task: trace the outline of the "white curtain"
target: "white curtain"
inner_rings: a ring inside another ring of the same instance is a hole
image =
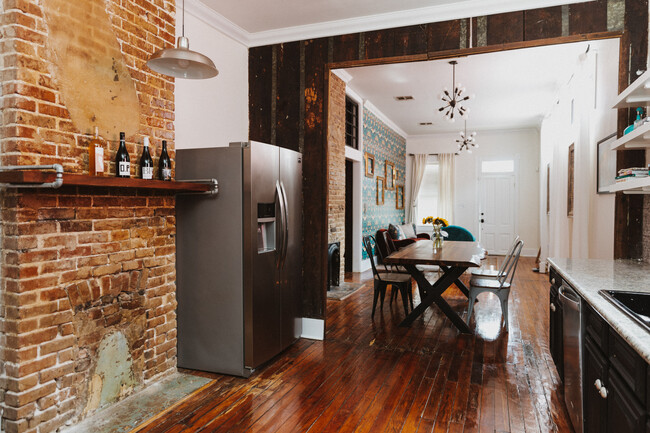
[[[427,161],[427,154],[413,154],[413,160],[410,183],[411,186],[410,191],[410,201],[406,211],[406,222],[418,223],[415,219],[417,215],[417,198],[420,190],[426,167]]]
[[[438,154],[439,168],[439,174],[440,178],[439,185],[438,208],[438,216],[444,218],[450,222],[450,224],[454,224],[454,216],[453,212],[454,204],[454,154]]]

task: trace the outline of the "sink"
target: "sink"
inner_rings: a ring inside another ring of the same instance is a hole
[[[598,292],[630,317],[635,320],[650,332],[650,293],[644,292],[618,291],[606,290],[602,290]]]

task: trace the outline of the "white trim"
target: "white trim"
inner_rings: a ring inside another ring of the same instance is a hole
[[[359,271],[357,272],[364,272],[372,268],[371,267],[370,259],[369,258],[361,261],[361,267]]]
[[[435,6],[399,11],[325,22],[283,28],[251,33],[226,18],[208,6],[201,0],[188,0],[186,5],[185,10],[226,35],[248,47],[252,47],[345,34],[392,28],[471,17],[555,6],[574,3],[582,3],[592,0],[527,0],[524,8],[522,0],[466,0]],[[177,4],[177,10],[182,8]]]
[[[335,69],[331,71],[333,72],[332,73],[336,75],[347,84],[353,79],[353,76],[350,74],[344,69]],[[347,86],[346,88],[346,94],[347,92]]]
[[[185,7],[185,12],[202,21],[216,30],[247,47],[251,47],[251,34],[245,30],[224,17],[213,9],[206,5],[200,0],[186,0]],[[182,9],[182,0],[176,0],[176,8],[179,14]]]
[[[325,327],[325,323],[323,319],[302,318],[302,331],[301,338],[316,340],[324,340]]]
[[[404,131],[391,120],[382,112],[375,106],[369,101],[366,100],[363,105],[366,108],[370,111],[375,115],[384,123],[405,139],[408,139],[408,134]]]
[[[592,0],[527,0],[524,8],[521,0],[466,0],[442,5],[379,14],[333,21],[263,31],[249,34],[252,47],[294,41],[339,35],[400,27],[472,17],[561,5],[569,3],[580,3]]]

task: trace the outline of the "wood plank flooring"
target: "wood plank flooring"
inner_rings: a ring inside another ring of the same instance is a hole
[[[366,282],[365,286],[344,301],[328,300],[325,341],[300,340],[248,379],[197,372],[193,373],[215,378],[215,382],[151,424],[139,429],[139,433],[216,432],[491,432],[573,432],[563,402],[560,382],[548,350],[548,275],[532,273],[533,260],[522,257],[510,298],[510,333],[501,328],[501,312],[497,298],[490,294],[481,294],[470,326],[477,331],[474,336],[460,334],[434,304],[408,328],[397,327],[405,315],[400,302],[389,305],[388,296],[382,310],[371,320],[372,282],[370,273],[347,275],[346,280]],[[467,299],[454,287],[443,295],[454,310],[466,317]],[[420,301],[414,289],[414,303]]]

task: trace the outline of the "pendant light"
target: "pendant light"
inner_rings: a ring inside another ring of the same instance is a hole
[[[439,108],[438,112],[444,112],[445,119],[453,123],[455,120],[454,116],[456,112],[463,118],[469,113],[469,108],[463,106],[460,104],[472,98],[474,96],[463,96],[465,90],[460,83],[456,84],[455,77],[455,68],[458,62],[454,60],[448,63],[452,65],[453,73],[452,90],[451,92],[445,87],[442,94],[438,97],[446,104]]]
[[[460,131],[460,139],[455,139],[458,144],[458,154],[464,150],[465,150],[469,153],[473,153],[472,152],[471,148],[477,148],[479,147],[475,140],[476,132],[472,132],[472,133],[468,135],[467,130],[467,120],[465,120],[465,126],[464,131]]]
[[[163,49],[154,53],[147,62],[147,66],[151,69],[161,74],[178,78],[197,79],[202,79],[211,78],[218,75],[218,71],[211,59],[202,54],[189,49],[189,40],[185,36],[184,28],[185,4],[185,0],[183,0],[182,17],[182,35],[178,39],[176,48],[171,48]]]

